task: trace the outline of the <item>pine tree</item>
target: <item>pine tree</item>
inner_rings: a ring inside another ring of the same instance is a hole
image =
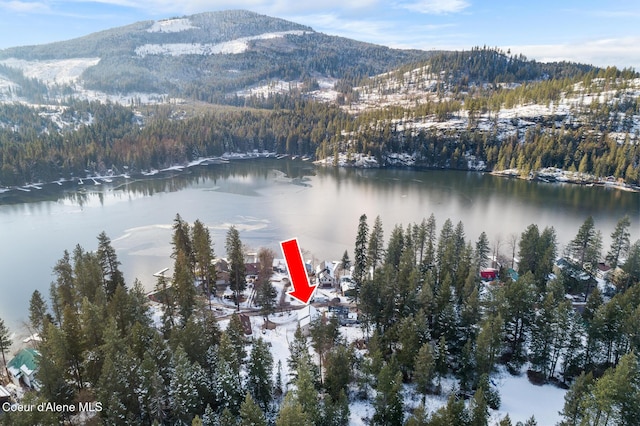
[[[505,329],[509,335],[509,339],[511,343],[510,348],[513,360],[516,366],[525,359],[525,342],[529,332],[534,315],[534,304],[536,300],[536,294],[535,279],[532,273],[529,272],[519,277],[517,281],[510,283],[504,287],[503,300],[502,317],[505,322]]]
[[[321,424],[328,426],[348,426],[350,423],[350,412],[348,399],[344,390],[342,390],[339,394],[337,399],[324,399],[322,406],[323,410],[322,415]]]
[[[180,314],[182,318],[182,325],[186,323],[193,312],[195,306],[196,290],[194,284],[194,277],[192,273],[193,269],[188,259],[190,255],[182,251],[178,251],[175,258],[173,280],[173,289]]]
[[[625,256],[628,254],[630,246],[630,235],[629,228],[631,224],[629,216],[625,216],[619,220],[611,236],[611,244],[610,249],[605,258],[609,265],[614,269],[617,267],[621,256]]]
[[[322,367],[325,360],[326,353],[337,343],[340,335],[338,324],[336,317],[332,317],[329,321],[325,321],[319,320],[312,323],[310,327],[310,333],[313,347],[318,355],[319,361],[320,377],[322,383],[323,369]]]
[[[475,392],[470,405],[470,413],[471,417],[470,419],[469,426],[488,426],[488,415],[489,413],[487,403],[484,396],[484,392],[480,389]]]
[[[313,426],[313,423],[309,415],[304,411],[302,406],[296,399],[293,393],[290,392],[285,398],[276,420],[276,426]]]
[[[290,356],[287,360],[287,364],[290,376],[294,378],[296,377],[299,364],[303,362],[308,365],[312,365],[311,356],[308,349],[309,345],[307,338],[302,331],[302,329],[298,326],[295,331],[293,339],[289,344],[289,352]]]
[[[104,231],[98,235],[98,245],[97,256],[102,269],[103,280],[103,284],[107,297],[111,298],[118,286],[125,286],[124,276],[119,269],[120,263],[117,258],[115,250],[111,245],[111,241]]]
[[[423,264],[428,267],[435,264],[436,234],[436,220],[433,212],[426,221],[424,230],[425,236],[425,246],[423,260]]]
[[[371,425],[382,426],[399,426],[403,424],[404,413],[403,412],[404,408],[403,399],[401,394],[402,380],[402,374],[395,363],[391,362],[384,365],[378,376],[378,381],[376,399],[374,404],[375,412],[371,421]]]
[[[343,271],[347,271],[349,270],[351,266],[351,262],[347,250],[345,250],[341,259],[340,266],[342,270]]]
[[[148,351],[144,356],[139,370],[140,376],[139,388],[135,392],[139,397],[141,411],[139,416],[143,422],[152,424],[155,422],[161,423],[165,418],[165,411],[168,399],[168,393],[158,367],[151,354]]]
[[[354,301],[357,303],[359,295],[360,289],[367,275],[367,240],[369,231],[368,227],[366,214],[360,215],[354,250],[354,266],[353,277],[356,286],[355,290]]]
[[[326,364],[324,382],[325,389],[334,402],[339,400],[341,394],[346,393],[348,384],[351,382],[353,374],[353,359],[354,355],[349,348],[343,345],[337,345],[329,351],[326,356]]]
[[[230,282],[230,288],[234,293],[238,312],[240,309],[240,298],[242,293],[246,288],[246,271],[242,247],[242,243],[240,239],[239,233],[235,227],[231,226],[228,231],[226,237],[226,244],[225,246],[229,260],[230,270],[229,278]]]
[[[503,322],[501,314],[490,315],[481,325],[481,328],[476,341],[476,346],[475,357],[477,365],[477,375],[488,374],[492,372],[500,352],[503,336],[502,332]]]
[[[250,393],[247,393],[245,399],[241,405],[239,414],[240,418],[239,426],[267,426],[267,422],[263,411],[259,405],[252,398]]]
[[[83,376],[84,369],[83,364],[84,359],[83,356],[84,349],[82,345],[83,341],[82,336],[82,331],[77,312],[72,307],[67,305],[64,309],[63,314],[63,321],[60,328],[63,334],[63,342],[65,363],[72,372],[72,376],[79,390],[84,387]]]
[[[47,308],[46,303],[43,298],[40,292],[36,289],[32,294],[30,301],[29,310],[29,319],[34,332],[41,333],[47,314]]]
[[[273,366],[273,357],[266,342],[260,338],[254,342],[247,366],[247,373],[248,373],[246,385],[247,390],[252,397],[253,401],[266,413],[273,398],[272,394],[273,386],[272,374]]]
[[[272,283],[268,281],[261,283],[257,291],[256,300],[256,304],[260,305],[260,313],[264,316],[265,322],[269,322],[269,316],[275,312],[276,308],[276,304],[277,292]]]
[[[217,351],[215,369],[213,373],[212,381],[217,400],[222,409],[227,409],[234,414],[238,413],[245,393],[242,386],[240,372],[240,361],[237,353],[233,345],[226,332],[222,334],[219,347]]]
[[[373,274],[375,270],[382,261],[384,255],[383,251],[384,243],[382,223],[380,217],[381,216],[376,216],[373,227],[370,234],[369,239],[367,253],[367,268],[371,268]]]
[[[215,257],[212,240],[208,229],[200,220],[196,220],[193,225],[192,230],[192,240],[196,269],[196,273],[204,290],[205,290],[209,303],[209,309],[211,309],[211,301],[212,289],[215,285],[216,279],[216,270],[213,261]]]
[[[318,424],[321,417],[321,413],[318,401],[318,393],[314,385],[314,379],[311,366],[304,361],[298,364],[297,373],[297,377],[294,382],[296,388],[293,392],[289,392],[294,396],[296,402],[301,406],[302,410],[313,424]]]
[[[5,354],[9,349],[12,343],[9,330],[6,326],[3,319],[0,317],[0,352],[2,356],[3,364],[8,379],[9,375],[8,371],[6,368],[6,361]]]
[[[488,256],[490,251],[489,241],[485,232],[482,232],[476,244],[475,249],[475,255],[477,270],[487,267],[489,263],[489,260]]]
[[[244,332],[240,318],[238,314],[234,313],[231,317],[228,325],[226,329],[225,333],[228,337],[231,344],[234,350],[239,365],[243,364],[247,354],[245,349],[246,341],[244,336]]]
[[[435,352],[430,342],[425,342],[416,355],[415,363],[414,380],[416,384],[418,392],[423,395],[423,404],[425,403],[426,395],[433,386],[433,380],[435,377]]]
[[[583,403],[590,392],[594,381],[592,374],[583,372],[575,381],[567,392],[564,397],[564,405],[563,410],[559,413],[564,419],[558,424],[561,426],[578,426],[582,424],[582,420],[584,416],[583,411]]]
[[[597,231],[595,227],[593,218],[590,215],[580,227],[576,236],[569,244],[568,249],[570,253],[577,262],[581,266],[588,262],[591,263],[597,260],[597,256],[594,260],[594,257],[598,254],[595,245],[597,242]]]

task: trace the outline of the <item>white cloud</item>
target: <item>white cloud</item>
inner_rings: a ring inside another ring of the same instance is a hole
[[[626,37],[622,38],[613,38],[590,40],[578,43],[536,45],[524,45],[504,46],[503,49],[511,49],[512,53],[522,53],[530,59],[534,59],[541,62],[568,61],[584,63],[602,67],[615,65],[619,68],[632,67],[640,72],[640,37]]]
[[[469,7],[470,3],[464,0],[420,0],[412,2],[404,3],[399,4],[399,7],[425,14],[434,14],[436,15],[452,13],[457,13]]]
[[[50,10],[49,6],[45,3],[39,2],[8,1],[2,1],[0,4],[0,9],[7,10],[11,12],[28,13],[44,13]]]

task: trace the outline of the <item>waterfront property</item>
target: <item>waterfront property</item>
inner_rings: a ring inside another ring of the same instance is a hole
[[[35,377],[39,367],[38,359],[40,355],[35,349],[29,349],[22,349],[8,362],[7,367],[11,379],[16,386],[24,385],[31,388],[37,388],[37,383]]]

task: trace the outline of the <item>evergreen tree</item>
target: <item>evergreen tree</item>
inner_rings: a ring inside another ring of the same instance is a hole
[[[505,322],[505,326],[510,344],[510,352],[514,361],[516,366],[525,361],[525,342],[529,332],[532,321],[534,317],[534,304],[536,300],[536,290],[533,273],[528,272],[515,281],[508,284],[504,287],[503,300],[503,305],[501,315]]]
[[[380,217],[381,216],[376,216],[369,238],[367,254],[367,268],[371,268],[373,274],[375,270],[382,261],[384,255],[383,250],[384,244],[382,223]]]
[[[321,413],[318,401],[318,393],[314,385],[314,378],[313,378],[311,365],[304,362],[298,363],[297,373],[297,377],[294,382],[295,386],[295,390],[289,393],[294,396],[296,402],[301,406],[302,410],[313,424],[318,424],[321,418]]]
[[[102,269],[103,281],[105,292],[108,298],[112,297],[117,287],[125,285],[124,276],[119,269],[120,263],[117,258],[115,250],[111,245],[111,241],[104,231],[98,235],[98,245],[97,256]]]
[[[308,348],[309,344],[307,338],[299,326],[295,330],[293,339],[289,344],[289,351],[290,355],[287,362],[289,373],[294,379],[297,375],[298,365],[303,362],[309,366],[313,365]]]
[[[425,404],[426,395],[431,389],[433,386],[433,380],[435,377],[435,352],[430,342],[425,342],[417,353],[415,361],[414,381],[415,381],[417,387],[417,391],[423,395],[422,403]]]
[[[469,426],[488,426],[488,417],[489,413],[487,403],[484,396],[484,392],[480,389],[475,392],[469,408],[470,414],[470,419]]]
[[[503,321],[500,313],[490,315],[481,325],[481,328],[476,341],[476,346],[475,357],[477,365],[477,369],[476,373],[479,375],[492,373],[501,349],[501,345],[503,338],[502,327],[503,329]]]
[[[328,321],[319,320],[312,323],[310,327],[310,333],[313,347],[318,355],[319,361],[319,366],[321,382],[322,382],[323,373],[323,369],[322,367],[325,360],[326,353],[336,344],[339,338],[340,334],[336,317],[333,317]]]
[[[611,245],[605,259],[608,264],[614,269],[617,267],[621,256],[623,257],[628,254],[630,246],[630,235],[629,228],[631,224],[629,216],[625,216],[619,220],[611,236]]]
[[[46,303],[43,298],[40,292],[36,289],[32,294],[30,299],[29,312],[29,319],[34,332],[41,333],[47,314],[47,308]]]
[[[0,317],[0,352],[2,356],[3,364],[8,379],[9,375],[8,371],[6,368],[6,359],[5,354],[9,349],[12,343],[9,330],[6,326],[3,319]]]
[[[436,220],[434,214],[432,213],[427,220],[425,224],[424,230],[425,236],[425,247],[424,251],[423,264],[428,267],[434,265],[436,260],[435,256],[436,242]]]
[[[211,309],[211,295],[216,291],[211,289],[215,286],[216,278],[216,270],[213,261],[215,257],[212,240],[208,229],[200,220],[196,220],[193,225],[192,230],[192,241],[194,254],[194,258],[196,266],[196,274],[202,286],[206,293],[209,303],[209,309]]]
[[[366,214],[362,214],[359,219],[359,221],[354,250],[354,266],[353,277],[356,286],[355,290],[354,299],[357,304],[358,300],[360,289],[367,275],[367,240],[369,231]]]
[[[64,307],[63,316],[63,321],[61,325],[61,330],[63,334],[63,342],[62,347],[64,351],[65,364],[72,373],[72,376],[79,390],[84,387],[83,376],[83,360],[84,362],[83,352],[84,352],[81,326],[79,320],[78,313],[68,305]]]
[[[350,417],[349,402],[344,390],[339,393],[337,400],[327,399],[323,400],[323,411],[320,425],[325,426],[348,426],[350,423],[349,415]]]
[[[225,246],[229,260],[230,271],[229,276],[231,290],[233,291],[235,296],[237,309],[240,310],[240,298],[242,293],[246,288],[246,271],[243,251],[239,233],[235,227],[231,226],[228,231],[226,237],[226,244]]]
[[[346,249],[341,259],[340,266],[343,271],[347,271],[349,270],[351,266],[351,262],[349,258],[348,252]]]
[[[276,308],[276,304],[277,292],[272,283],[268,281],[261,283],[257,291],[256,298],[256,302],[260,307],[260,313],[264,316],[265,322],[269,322],[269,316],[275,312]]]
[[[239,365],[243,364],[245,359],[247,355],[245,347],[247,343],[244,336],[244,332],[240,318],[238,314],[234,313],[231,317],[229,323],[225,332],[228,337],[231,344],[234,350]]]
[[[263,411],[259,405],[252,398],[250,393],[247,393],[245,399],[241,405],[239,414],[240,418],[239,426],[267,426],[267,422]]]
[[[622,290],[628,289],[635,283],[640,282],[640,240],[636,240],[630,247],[628,257],[622,268],[625,273],[626,277],[623,281],[624,284],[620,286]]]
[[[597,244],[598,237],[593,218],[590,215],[580,227],[576,236],[569,244],[568,249],[571,255],[581,267],[586,263],[592,263],[597,262],[599,256]]]
[[[558,424],[561,426],[581,426],[584,415],[582,406],[593,385],[594,379],[591,373],[583,373],[575,379],[575,381],[567,392],[564,397],[564,405],[563,410],[559,413],[564,419]]]
[[[378,376],[376,399],[374,404],[375,412],[371,421],[371,425],[388,426],[403,425],[404,411],[403,399],[401,394],[402,380],[402,374],[395,363],[391,362],[384,365]]]
[[[324,386],[328,394],[334,402],[338,401],[341,395],[347,393],[347,387],[353,377],[353,354],[348,347],[341,345],[337,345],[329,351],[326,356]]]
[[[607,370],[603,376],[596,380],[591,393],[583,402],[582,406],[586,423],[599,425],[611,423],[621,425],[635,425],[640,415],[640,370],[637,359],[634,353],[630,353],[623,356],[617,366]]]
[[[302,406],[296,399],[293,393],[290,392],[285,398],[276,420],[276,426],[313,426],[314,424],[310,418],[309,414],[304,411]]]
[[[194,283],[193,266],[189,259],[192,255],[178,248],[175,252],[175,258],[172,289],[173,289],[180,314],[182,318],[182,324],[185,324],[193,312],[195,303],[196,291]],[[180,230],[175,232],[181,232]]]
[[[135,393],[139,395],[140,409],[140,418],[143,422],[153,424],[154,422],[161,423],[166,417],[165,413],[168,403],[169,397],[167,388],[151,353],[147,352],[144,356],[139,370],[140,374],[140,379],[139,386]]]
[[[75,286],[75,278],[73,274],[73,266],[72,266],[69,252],[65,250],[61,259],[59,259],[53,269],[56,280],[52,287],[52,301],[56,308],[54,311],[58,324],[61,320],[62,310],[65,305],[70,305],[74,306],[77,298]],[[55,296],[55,303],[53,300]]]
[[[273,380],[272,381],[273,357],[266,342],[260,338],[254,342],[247,366],[247,373],[248,373],[246,385],[247,390],[255,403],[261,408],[263,412],[267,411],[272,400]]]
[[[79,299],[86,297],[92,302],[94,302],[99,287],[102,287],[103,277],[103,272],[97,254],[92,252],[85,252],[81,245],[77,245],[73,252],[73,257],[75,281],[75,286],[77,290]],[[104,292],[104,287],[100,290]]]
[[[214,392],[217,400],[221,409],[227,409],[234,415],[238,413],[245,393],[242,386],[240,372],[240,362],[238,355],[226,333],[222,333],[220,344],[215,358],[216,362],[212,380]]]
[[[161,317],[162,324],[161,329],[165,337],[169,337],[175,325],[176,310],[175,295],[174,290],[169,290],[169,286],[166,277],[163,275],[159,275],[155,289],[155,291],[161,295],[163,304],[162,308],[162,319]]]
[[[489,263],[489,259],[488,257],[490,250],[489,241],[485,232],[482,232],[476,244],[475,249],[475,256],[477,268],[478,270],[487,267]]]

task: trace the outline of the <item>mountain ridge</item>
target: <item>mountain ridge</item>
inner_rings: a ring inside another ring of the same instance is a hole
[[[0,51],[0,64],[7,65],[16,60],[26,61],[30,64],[42,61],[100,58],[99,63],[87,65],[74,82],[85,89],[114,94],[119,93],[148,92],[207,101],[218,100],[237,90],[274,79],[297,80],[314,77],[342,78],[352,74],[364,76],[380,73],[409,62],[427,59],[431,53],[417,50],[400,50],[316,32],[311,27],[243,10],[211,12],[156,21],[143,21],[91,34],[75,39],[43,45],[10,48]],[[68,94],[76,92],[76,88],[71,85],[62,90]],[[29,72],[28,65],[21,64],[25,77]],[[50,86],[58,82],[50,81]]]

